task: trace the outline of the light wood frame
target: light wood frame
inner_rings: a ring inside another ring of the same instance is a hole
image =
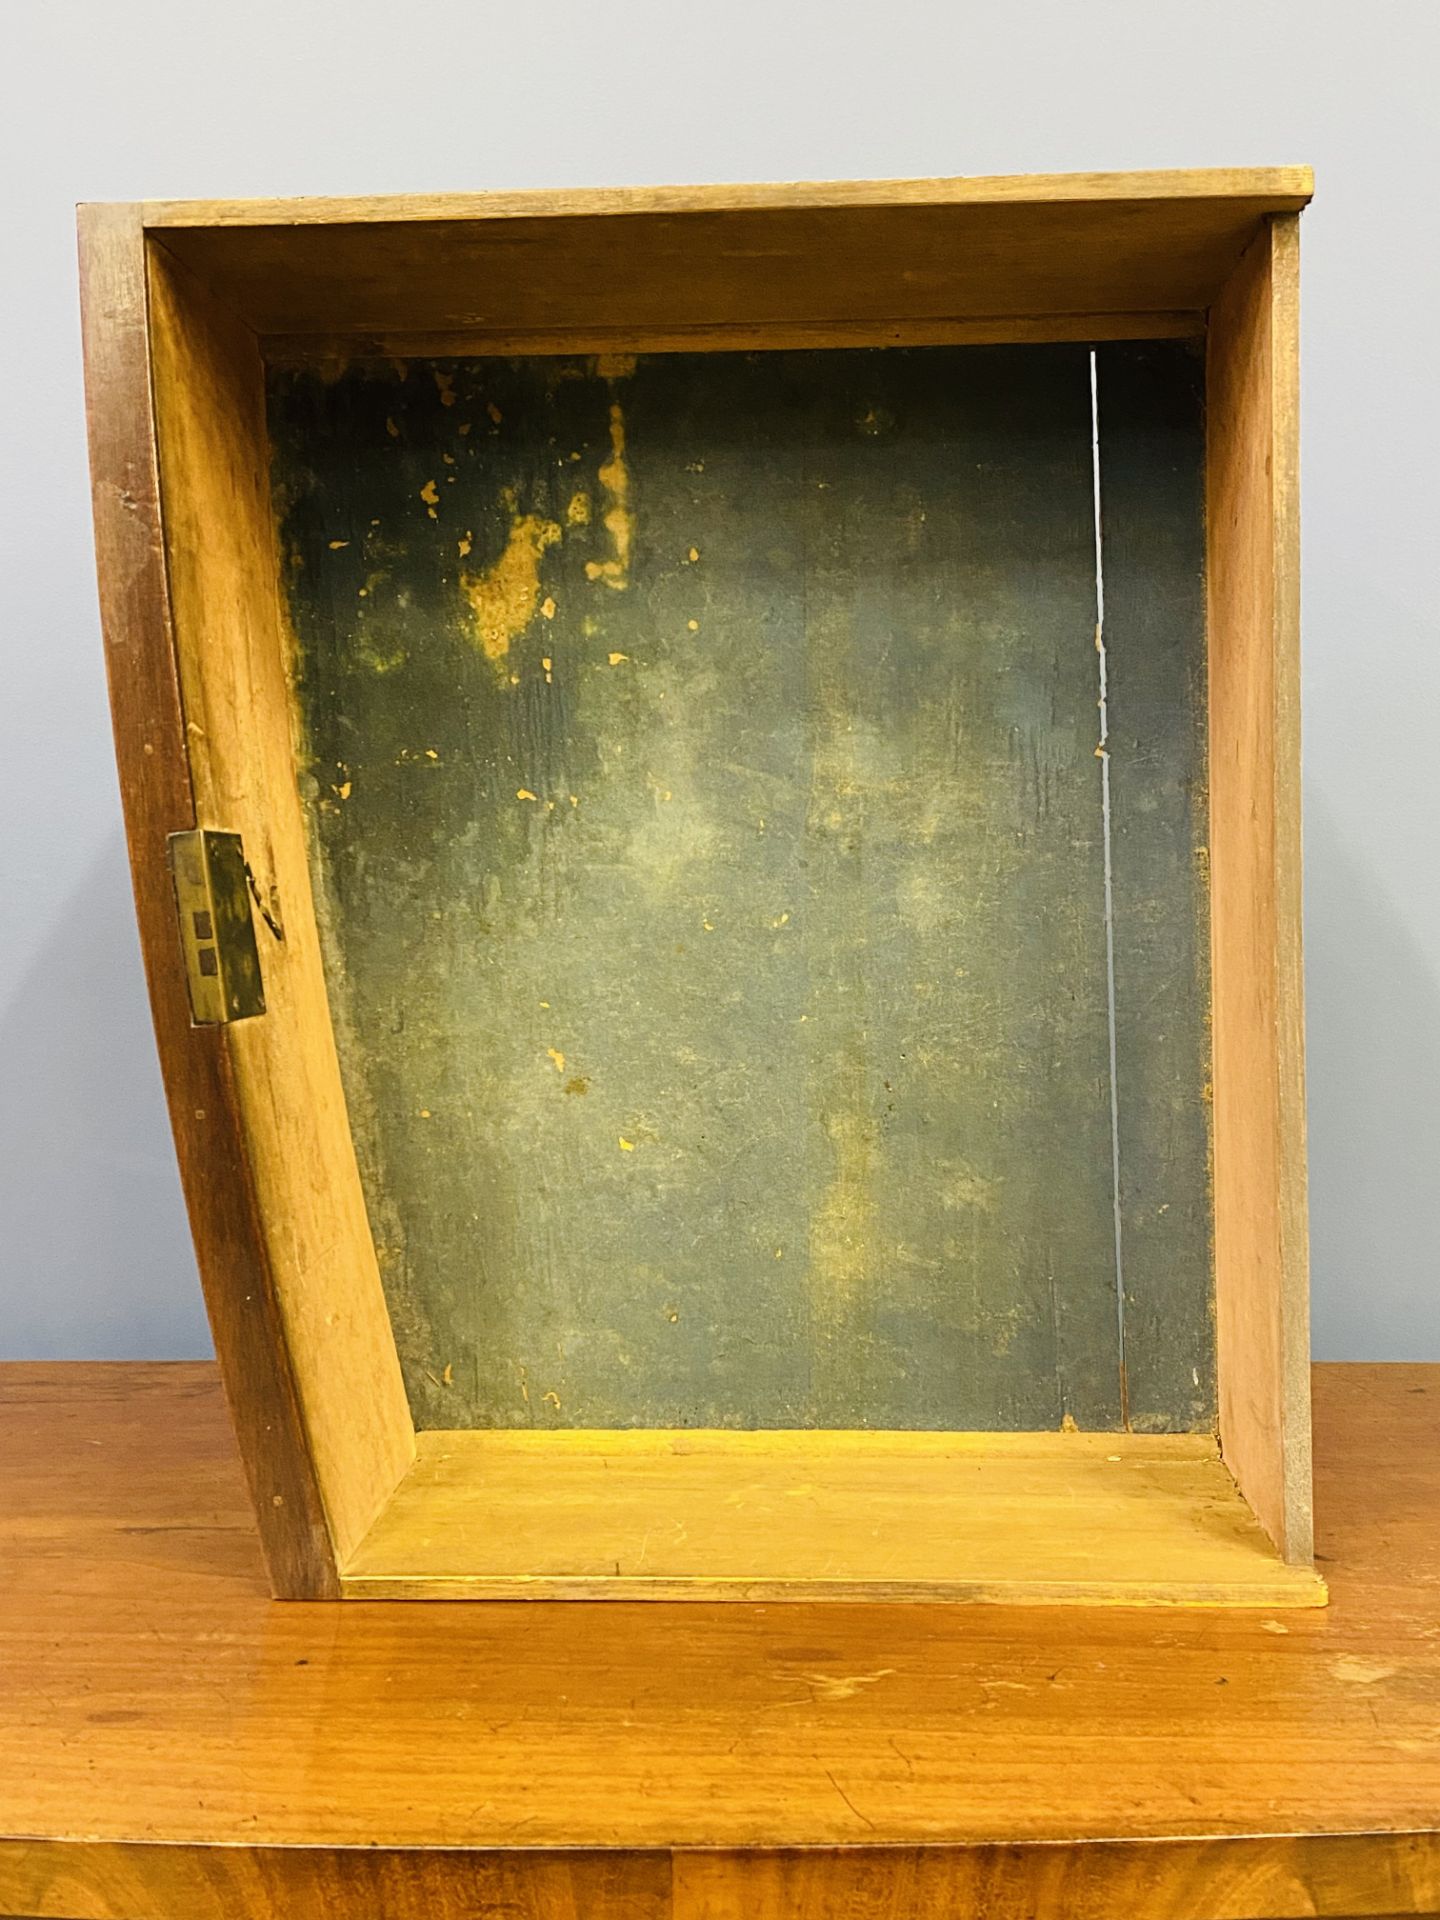
[[[206,1297],[275,1591],[281,1596],[889,1596],[1301,1605],[1324,1599],[1311,1559],[1299,818],[1297,437],[1298,215],[1313,190],[1308,168],[363,200],[85,206],[80,215],[85,351],[102,612],[139,924],[166,1087]],[[406,1403],[351,1144],[324,982],[291,745],[285,621],[278,586],[263,396],[265,361],[367,354],[1148,338],[1206,335],[1216,1318],[1220,1432],[1206,1436],[846,1434],[415,1434]],[[167,835],[199,824],[237,832],[284,933],[263,946],[266,1015],[227,1026],[192,1026],[165,857]]]

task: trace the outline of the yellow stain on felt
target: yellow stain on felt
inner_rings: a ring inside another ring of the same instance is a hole
[[[474,636],[486,658],[502,672],[513,640],[522,634],[534,618],[541,600],[540,563],[542,554],[562,537],[558,524],[533,513],[514,517],[505,549],[492,566],[479,574],[461,573],[460,589],[469,603],[474,623]]]
[[[334,551],[338,551],[347,548],[350,543],[348,540],[339,539],[335,539],[328,542],[329,550]]]
[[[437,509],[439,497],[437,484],[434,479],[429,479],[419,491],[420,498],[426,503],[427,513],[432,520],[438,518]]]
[[[553,620],[557,610],[557,604],[552,596],[547,596],[541,604],[540,611],[545,620]]]
[[[385,423],[387,434],[391,437],[397,438],[400,437],[400,431],[393,417],[387,416]]]
[[[591,517],[591,502],[589,494],[583,491],[579,491],[572,495],[566,510],[567,523],[572,526],[588,525]]]
[[[517,800],[529,802],[533,802],[537,800],[536,794],[530,790],[522,787],[516,791],[516,796]]]
[[[611,457],[599,470],[599,478],[610,503],[602,521],[611,539],[614,556],[606,561],[588,561],[585,571],[590,581],[602,581],[611,588],[621,590],[628,586],[630,561],[634,529],[634,515],[629,503],[630,477],[626,456],[626,439],[623,409],[613,401],[610,408]]]
[[[565,1056],[563,1052],[554,1048],[547,1048],[546,1053],[558,1072],[563,1075],[565,1068]]]
[[[634,1143],[626,1139],[623,1136],[618,1138],[618,1144],[621,1151],[632,1152],[635,1150]]]
[[[457,397],[454,392],[454,375],[436,369],[433,376],[442,406],[448,408],[456,405]]]
[[[486,401],[486,411],[493,424],[498,426],[503,418],[502,412],[493,401]]]
[[[608,654],[608,662],[611,667],[629,661],[629,657],[626,653],[613,651]]]

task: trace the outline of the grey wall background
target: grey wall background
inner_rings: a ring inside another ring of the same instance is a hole
[[[1440,11],[1431,0],[1206,0],[1035,0],[977,5],[907,0],[866,7],[765,0],[632,0],[625,8],[310,0],[34,0],[5,14],[3,258],[0,689],[0,1351],[7,1357],[185,1357],[209,1350],[161,1095],[130,907],[95,610],[76,311],[72,203],[81,199],[353,193],[587,184],[862,177],[1312,161],[1319,195],[1303,226],[1307,909],[1315,1348],[1319,1358],[1440,1358],[1440,947],[1435,750],[1440,693],[1436,568],[1440,427],[1433,331],[1440,294],[1434,188],[1440,151]]]

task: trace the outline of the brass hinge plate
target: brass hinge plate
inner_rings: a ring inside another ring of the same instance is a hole
[[[168,847],[193,1020],[196,1025],[221,1024],[258,1015],[266,1010],[251,907],[250,878],[240,835],[205,828],[171,834]]]

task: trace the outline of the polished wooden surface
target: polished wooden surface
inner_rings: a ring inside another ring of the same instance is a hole
[[[280,932],[257,919],[267,1013],[224,1026],[217,1038],[229,1061],[278,1314],[335,1555],[342,1558],[358,1543],[414,1459],[414,1435],[356,1165],[321,962],[290,732],[287,654],[271,507],[262,364],[254,337],[176,266],[155,255],[149,264],[148,311],[162,528],[175,644],[197,816],[241,835],[255,884]]]
[[[1208,582],[1215,1309],[1222,1451],[1258,1517],[1290,1559],[1308,1563],[1314,1538],[1307,1433],[1310,1352],[1300,824],[1299,407],[1299,220],[1282,214],[1266,223],[1212,312],[1208,344],[1207,572]]]
[[[0,1374],[0,1911],[50,1915],[457,1914],[771,1920],[771,1916],[1161,1916],[1207,1920],[1440,1911],[1440,1367],[1329,1367],[1316,1370],[1318,1547],[1333,1599],[1327,1610],[1237,1613],[858,1604],[348,1605],[271,1602],[215,1372],[207,1366],[10,1367]]]
[[[588,1430],[423,1431],[415,1465],[341,1575],[344,1597],[411,1599],[965,1600],[1011,1605],[1232,1606],[1306,1607],[1325,1604],[1325,1582],[1311,1566],[1286,1565],[1241,1496],[1210,1435],[1192,1434]]]
[[[1304,207],[1314,187],[1308,167],[879,181],[240,202],[145,203],[144,226],[249,325],[264,336],[379,336],[453,329],[512,330],[709,327],[728,324],[923,321],[1206,308],[1215,299],[1263,217]]]
[[[321,1595],[336,1590],[334,1559],[322,1493],[298,1394],[226,1027],[193,1025],[167,859],[167,836],[199,825],[189,729],[176,656],[161,514],[142,225],[134,207],[85,207],[79,225],[86,396],[100,611],[133,887],[155,1031],[191,1226],[202,1260],[212,1334],[231,1389],[231,1404],[273,1582],[278,1589]]]
[[[1269,167],[1086,172],[846,182],[749,183],[521,190],[465,194],[229,200],[151,201],[145,207],[147,225],[158,227],[350,224],[399,224],[447,219],[553,217],[661,212],[703,212],[894,205],[1142,204],[1155,201],[1260,202],[1270,209],[1300,210],[1314,194],[1313,170],[1307,165]]]

